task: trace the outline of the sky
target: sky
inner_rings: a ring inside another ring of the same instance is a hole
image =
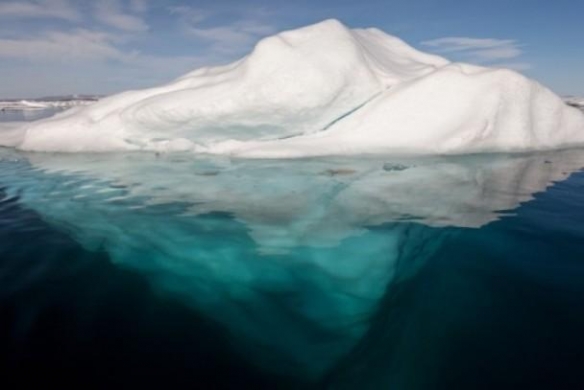
[[[280,31],[299,27],[334,17],[350,27],[376,27],[401,38],[418,49],[442,55],[452,60],[514,69],[541,82],[559,94],[584,96],[584,2],[571,0],[384,0],[354,1],[342,0],[253,0],[249,1],[223,0],[0,0],[0,98],[20,98],[75,94],[110,94],[126,90],[153,86],[168,82],[198,67],[228,63],[247,54],[258,40]]]

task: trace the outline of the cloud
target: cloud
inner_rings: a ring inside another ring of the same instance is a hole
[[[146,13],[147,12],[149,7],[148,0],[130,0],[130,10],[135,13],[142,14]]]
[[[528,70],[533,68],[533,65],[529,63],[523,62],[511,62],[509,63],[504,62],[500,63],[497,63],[492,65],[501,68],[505,68],[514,70],[519,71],[523,71]]]
[[[138,16],[127,13],[123,11],[121,2],[118,0],[101,0],[95,2],[95,19],[106,25],[128,32],[143,32],[148,30],[149,28],[145,20]],[[142,7],[144,7],[146,3],[142,2],[132,2],[131,5],[132,10],[138,10]]]
[[[272,17],[262,10],[252,9],[242,4],[223,4],[201,9],[189,6],[179,6],[171,8],[150,0],[98,0],[86,3],[80,0],[0,0],[0,67],[2,71],[2,94],[23,95],[83,91],[98,91],[107,93],[130,88],[140,88],[167,82],[199,67],[221,64],[232,60],[248,50],[258,39],[275,31]],[[175,31],[167,31],[163,38],[173,35],[197,53],[181,53],[173,50],[180,46],[172,41],[172,55],[165,50],[159,51],[161,41],[157,35],[153,37],[137,34],[149,30],[148,19],[155,10],[167,10],[174,20]],[[24,18],[31,19],[36,18],[27,29],[15,28],[8,21],[18,21]],[[59,24],[51,22],[51,18],[61,20]]]
[[[124,68],[126,74],[136,71],[140,72],[141,78],[150,77],[168,79],[178,76],[199,66],[213,62],[218,62],[216,58],[208,56],[160,56],[142,53],[138,51],[129,52],[117,46],[121,40],[115,35],[105,32],[79,29],[71,31],[58,31],[46,32],[38,36],[26,38],[12,39],[0,38],[0,58],[18,60],[37,66],[70,66],[74,64],[82,64],[90,67],[99,64],[117,69]]]
[[[113,42],[114,38],[110,35],[106,33],[80,29],[69,32],[63,32],[59,31],[47,32],[38,37],[13,39],[0,38],[0,57],[6,58],[26,60],[33,62],[40,61],[60,62],[81,61],[104,61],[110,59],[123,59],[126,55],[114,46]]]
[[[442,38],[424,41],[421,44],[430,48],[437,53],[446,54],[450,53],[461,56],[468,61],[479,63],[491,63],[496,61],[512,59],[519,57],[523,54],[521,47],[516,40],[508,39],[495,39],[489,38],[483,39],[479,38],[457,37]]]
[[[168,8],[170,13],[178,17],[180,29],[185,36],[198,39],[210,45],[211,51],[227,54],[239,53],[246,50],[261,38],[274,33],[277,29],[267,20],[269,15],[264,9],[257,9],[252,12],[248,10],[226,9],[216,9],[212,12],[189,6],[176,6]],[[209,19],[224,19],[222,18],[235,19],[229,23],[215,24],[208,23]]]
[[[173,6],[168,8],[169,13],[178,17],[181,22],[190,25],[198,24],[208,18],[212,14],[207,11],[197,8],[189,6]]]
[[[211,27],[207,28],[187,27],[184,31],[190,35],[208,42],[212,45],[214,50],[225,52],[230,52],[236,49],[252,45],[261,37],[272,33],[276,30],[272,26],[250,21],[242,21],[229,26]]]
[[[28,1],[10,1],[0,3],[0,18],[23,19],[58,19],[70,21],[81,21],[81,15],[77,9],[67,0],[30,0]]]

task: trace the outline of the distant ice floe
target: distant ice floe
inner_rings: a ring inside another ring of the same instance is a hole
[[[579,97],[569,96],[564,98],[564,101],[569,105],[580,109],[584,111],[584,97]]]
[[[560,148],[584,144],[584,113],[566,104],[547,88],[512,71],[451,62],[441,57],[420,52],[400,40],[377,29],[350,29],[334,19],[262,39],[249,55],[229,65],[195,70],[167,85],[150,89],[126,92],[106,98],[90,106],[67,111],[52,118],[25,125],[19,129],[21,136],[0,137],[0,145],[35,151],[94,152],[148,150],[153,151],[183,151],[244,157],[275,158],[376,153],[453,154],[477,152],[524,151]]]
[[[39,99],[29,100],[16,100],[0,101],[0,111],[25,111],[36,110],[59,109],[65,109],[73,107],[90,105],[96,102],[98,98],[71,99],[65,97],[61,99],[55,98],[48,100]]]

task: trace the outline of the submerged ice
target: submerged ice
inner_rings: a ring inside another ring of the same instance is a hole
[[[0,133],[0,145],[35,151],[62,151],[66,152],[131,150],[182,151],[251,157],[267,157],[271,158],[394,152],[407,153],[458,153],[492,151],[518,151],[559,148],[584,143],[584,115],[539,84],[511,71],[450,62],[444,58],[419,52],[402,41],[377,29],[349,29],[334,19],[314,25],[278,34],[260,41],[249,55],[230,65],[199,69],[161,87],[124,93],[109,97],[91,106],[73,109],[49,119],[8,129]]]
[[[351,351],[367,331],[389,289],[414,276],[437,251],[452,232],[441,227],[459,226],[477,228],[508,214],[541,190],[584,166],[584,158],[578,149],[535,154],[425,157],[316,158],[291,161],[199,157],[188,154],[121,153],[112,155],[27,153],[4,149],[1,155],[0,179],[7,195],[18,197],[21,205],[38,213],[44,220],[73,237],[88,250],[105,250],[116,265],[144,273],[158,292],[181,300],[226,328],[234,344],[249,359],[269,371],[315,378],[321,376]]]

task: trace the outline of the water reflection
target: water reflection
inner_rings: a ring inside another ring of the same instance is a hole
[[[171,294],[226,326],[236,345],[256,363],[277,372],[319,377],[355,347],[366,332],[388,290],[416,273],[452,232],[444,226],[479,227],[510,213],[536,193],[584,166],[584,157],[578,149],[539,154],[420,158],[393,157],[348,159],[341,158],[280,161],[198,158],[186,155],[117,154],[74,155],[50,154],[26,154],[3,150],[0,180],[24,205],[37,211],[45,220],[76,238],[85,248],[106,250],[116,264],[143,272],[160,293]]]
[[[182,203],[185,214],[200,215],[212,212],[227,212],[246,224],[256,242],[267,249],[301,245],[334,245],[364,227],[399,221],[415,221],[430,226],[480,227],[499,218],[502,212],[511,211],[556,181],[563,180],[573,172],[584,166],[584,158],[580,149],[518,155],[483,155],[417,158],[409,157],[331,158],[296,160],[237,160],[220,157],[197,158],[189,155],[113,154],[74,155],[60,154],[21,154],[37,171],[70,175],[106,184],[111,189],[124,189],[124,199],[138,199],[142,206]]]

